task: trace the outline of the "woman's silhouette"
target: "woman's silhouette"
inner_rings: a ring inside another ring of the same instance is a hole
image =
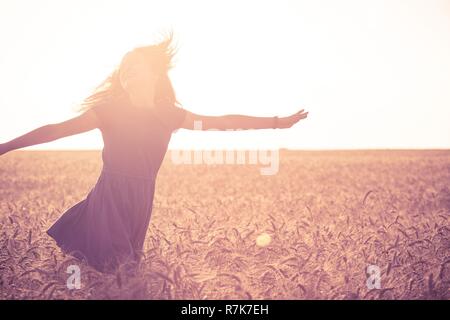
[[[202,121],[202,130],[215,129],[223,130],[232,129],[288,128],[300,120],[306,118],[307,114],[302,110],[288,117],[255,117],[240,115],[206,116],[193,113],[179,107],[168,75],[174,51],[171,45],[173,37],[171,33],[158,44],[135,48],[126,54],[119,65],[107,79],[87,98],[83,101],[80,115],[64,122],[43,126],[6,143],[0,144],[0,155],[19,148],[47,142],[99,128],[104,142],[102,154],[103,168],[98,180],[85,199],[68,209],[51,227],[47,232],[63,250],[85,260],[96,269],[105,272],[115,269],[119,264],[127,262],[139,262],[152,210],[156,176],[167,149],[172,132],[179,128],[194,130],[194,121]]]

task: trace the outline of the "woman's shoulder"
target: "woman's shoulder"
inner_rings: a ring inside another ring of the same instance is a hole
[[[120,113],[121,108],[125,102],[123,98],[119,97],[114,99],[115,98],[106,99],[93,106],[92,109],[96,114],[96,115],[99,120],[100,124],[104,127],[115,118],[119,118],[122,116]]]
[[[166,127],[172,131],[180,128],[181,125],[184,119],[186,114],[186,110],[174,104],[170,103],[160,103],[155,106],[155,111],[158,118],[164,125]]]
[[[126,97],[121,96],[114,99],[108,99],[98,104],[92,108],[96,114],[102,127],[105,128],[110,124],[115,123],[120,123],[127,118],[135,118],[141,116],[146,120],[149,112],[154,115],[155,120],[159,122],[162,127],[170,131],[176,130],[180,128],[184,119],[186,114],[186,110],[172,103],[167,103],[161,102],[156,104],[154,108],[147,110],[140,110],[131,105],[131,101]]]

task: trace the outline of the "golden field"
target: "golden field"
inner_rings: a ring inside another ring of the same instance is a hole
[[[169,151],[159,173],[150,228],[147,234],[144,260],[137,275],[131,277],[119,270],[113,275],[103,275],[68,255],[64,255],[44,231],[66,210],[83,199],[94,185],[101,170],[101,153],[97,151],[15,151],[0,157],[0,299],[339,299],[450,299],[450,151],[293,151],[281,150],[279,173],[271,176],[260,175],[260,165],[176,165],[171,162]],[[67,266],[76,264],[81,267],[81,289],[67,289],[66,282],[68,277]],[[380,288],[369,288],[367,269],[371,264],[380,268]],[[271,236],[270,245],[256,246],[256,238],[264,232]]]

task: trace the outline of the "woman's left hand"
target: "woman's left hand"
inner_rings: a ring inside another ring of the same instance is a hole
[[[293,126],[294,124],[303,119],[307,118],[308,112],[304,112],[304,109],[303,109],[298,112],[290,116],[286,117],[280,117],[278,120],[278,128],[289,128]]]

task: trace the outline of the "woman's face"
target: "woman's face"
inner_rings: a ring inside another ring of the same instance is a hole
[[[123,88],[128,94],[133,105],[140,107],[151,108],[155,106],[155,90],[156,84],[160,76],[150,65],[140,53],[134,51],[127,53],[122,61],[120,68],[120,81]]]

